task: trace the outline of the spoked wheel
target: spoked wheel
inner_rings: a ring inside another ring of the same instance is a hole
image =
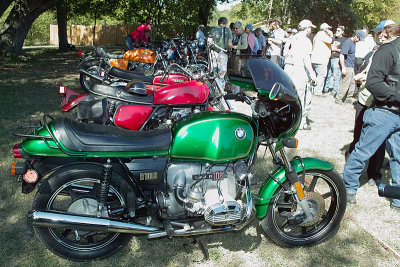
[[[59,211],[83,215],[96,216],[97,212],[97,195],[100,185],[101,171],[89,166],[88,168],[79,170],[69,170],[56,172],[41,185],[35,197],[32,209],[43,210]],[[37,235],[49,249],[59,256],[72,260],[79,261],[86,261],[106,257],[114,253],[124,246],[129,242],[131,235],[127,234],[111,233],[86,230],[64,229],[41,227],[34,227]],[[128,188],[126,184],[120,177],[113,174],[113,178],[111,183],[106,202],[108,209],[115,210],[121,208],[125,205],[125,194],[121,188]],[[109,217],[108,211],[103,211],[100,217]]]
[[[80,74],[80,83],[82,88],[87,92],[88,92],[92,85],[97,84],[101,84],[101,79],[100,74],[101,72],[108,73],[109,69],[109,67],[100,65],[100,64],[99,60],[95,59],[97,60],[91,60],[83,64],[82,69],[91,74],[98,77],[98,79],[91,77],[88,75],[82,72]],[[105,65],[105,62],[101,64]]]
[[[346,190],[342,179],[336,171],[306,170],[305,177],[304,190],[313,218],[312,220],[304,223],[302,221],[302,211],[293,194],[286,192],[281,186],[277,191],[277,196],[272,200],[268,209],[267,216],[261,221],[261,225],[267,237],[277,244],[286,247],[308,246],[317,244],[324,241],[336,233],[339,228],[341,220],[346,209]]]

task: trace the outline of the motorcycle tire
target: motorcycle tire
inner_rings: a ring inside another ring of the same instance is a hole
[[[261,222],[262,229],[267,237],[272,241],[282,247],[290,247],[311,246],[322,242],[328,239],[337,232],[346,209],[346,205],[347,199],[345,186],[341,177],[335,170],[328,171],[318,170],[305,170],[304,191],[314,217],[311,222],[302,223],[298,220],[294,219],[293,214],[297,211],[301,210],[293,194],[287,192],[281,187],[275,192],[275,196],[270,203],[266,216]],[[298,173],[299,177],[303,173]]]
[[[90,215],[94,216],[97,211],[97,202],[96,197],[100,182],[102,167],[93,165],[83,165],[78,167],[77,166],[67,167],[53,173],[49,178],[42,182],[35,196],[32,208],[35,210],[56,210],[70,213]],[[70,260],[77,261],[86,261],[103,258],[107,257],[115,253],[128,244],[132,236],[129,234],[84,231],[71,229],[60,229],[45,227],[38,227],[34,226],[35,233],[46,246],[50,250],[57,255]],[[115,172],[113,172],[106,204],[125,206],[127,190],[131,187]],[[104,213],[102,217],[108,217]]]
[[[84,73],[80,72],[80,82],[82,89],[86,92],[90,92],[90,87],[95,84],[99,84],[103,83],[99,80],[93,78]],[[84,63],[81,68],[90,73],[96,75],[100,72],[99,67],[99,61],[98,59],[94,59]],[[109,71],[109,67],[104,65],[103,69],[106,73],[110,72]]]

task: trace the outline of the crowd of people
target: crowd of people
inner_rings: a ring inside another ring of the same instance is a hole
[[[231,23],[228,27],[228,21],[224,16],[218,19],[218,26],[211,31],[206,40],[205,25],[199,25],[196,35],[197,42],[202,45],[207,41],[212,49],[209,50],[212,67],[217,67],[220,71],[217,80],[224,88],[224,80],[227,70],[229,56],[246,55],[263,56],[284,69],[293,82],[302,105],[302,120],[300,124],[300,130],[311,130],[311,121],[308,117],[311,109],[313,96],[322,97],[333,96],[337,105],[352,103],[355,108],[354,138],[346,154],[346,163],[343,176],[346,187],[348,203],[356,204],[356,190],[360,187],[359,178],[368,161],[367,175],[370,179],[369,184],[380,186],[382,175],[381,170],[386,150],[389,154],[392,177],[392,185],[400,187],[400,44],[400,25],[391,20],[381,21],[375,29],[362,28],[349,35],[344,25],[338,25],[333,33],[330,24],[322,23],[314,36],[312,32],[316,27],[309,19],[302,20],[296,29],[282,29],[280,20],[275,18],[270,20],[268,34],[260,28],[254,29],[250,23],[243,27],[241,22]],[[141,41],[151,39],[151,19],[148,18],[137,30],[128,36],[126,41],[128,48],[132,49]],[[400,200],[393,199],[391,207],[400,212]]]
[[[333,33],[329,24],[323,22],[319,27],[319,31],[311,37],[312,30],[317,27],[309,20],[303,20],[298,24],[298,28],[283,30],[279,19],[270,20],[271,31],[265,37],[260,27],[254,30],[252,25],[243,26],[241,22],[232,23],[228,29],[228,20],[223,17],[218,20],[219,27],[211,32],[209,41],[216,44],[222,50],[214,51],[216,60],[214,64],[223,70],[221,79],[226,72],[228,59],[228,49],[234,49],[233,55],[260,55],[265,56],[284,70],[292,80],[295,86],[302,105],[302,120],[300,126],[300,130],[312,130],[308,116],[311,109],[313,96],[323,97],[331,95],[335,98],[335,104],[352,103],[356,110],[354,129],[354,139],[346,153],[346,163],[343,176],[347,192],[347,201],[351,204],[356,204],[356,192],[360,185],[359,179],[368,161],[367,175],[370,179],[369,184],[379,186],[382,176],[381,170],[386,150],[390,157],[390,165],[392,176],[392,185],[400,187],[400,48],[400,25],[391,20],[384,20],[371,30],[365,27],[356,31],[349,36],[345,38],[346,28],[342,25],[338,25]],[[390,207],[400,213],[400,200],[393,199]],[[375,38],[371,35],[376,34]]]

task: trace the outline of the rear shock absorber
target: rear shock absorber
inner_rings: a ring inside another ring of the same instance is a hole
[[[112,169],[111,160],[107,158],[107,162],[103,165],[102,176],[102,178],[99,190],[98,191],[98,204],[97,217],[101,217],[105,206],[105,204],[107,197],[112,174]]]

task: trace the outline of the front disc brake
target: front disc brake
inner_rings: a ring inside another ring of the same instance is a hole
[[[315,192],[308,192],[305,194],[305,198],[306,198],[310,208],[313,218],[312,220],[302,224],[299,225],[302,226],[310,226],[314,224],[319,221],[319,219],[323,216],[325,209],[325,202],[323,198],[319,193]]]

